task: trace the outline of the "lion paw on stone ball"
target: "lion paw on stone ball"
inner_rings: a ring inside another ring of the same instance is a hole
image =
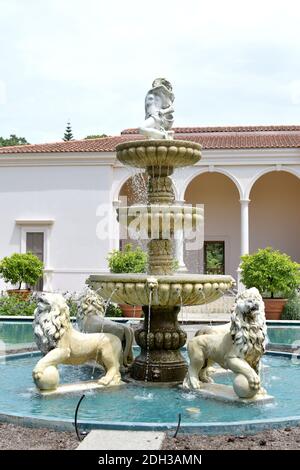
[[[252,376],[254,377],[250,377],[249,381],[247,382],[249,382],[249,386],[251,389],[258,390],[260,389],[260,380],[258,376]]]

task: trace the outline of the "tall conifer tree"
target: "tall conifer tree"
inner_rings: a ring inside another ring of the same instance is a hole
[[[63,139],[65,141],[69,141],[73,140],[74,136],[73,138],[72,130],[70,122],[68,122],[66,128]]]

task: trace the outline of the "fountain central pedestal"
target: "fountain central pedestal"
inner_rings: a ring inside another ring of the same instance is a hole
[[[187,370],[187,366],[180,352],[180,348],[183,347],[186,341],[186,333],[179,328],[177,317],[181,307],[163,307],[157,306],[151,307],[143,306],[144,318],[144,323],[142,327],[136,331],[135,336],[137,344],[141,347],[141,353],[135,361],[133,365],[131,373],[132,377],[138,380],[145,380],[155,382],[182,382],[185,376]]]

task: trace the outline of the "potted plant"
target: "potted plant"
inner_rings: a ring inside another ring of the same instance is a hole
[[[34,286],[43,274],[43,264],[38,257],[31,253],[20,254],[16,253],[8,257],[3,258],[0,263],[0,275],[5,281],[17,286],[17,288],[7,290],[9,295],[16,295],[25,300],[29,297],[31,286]],[[23,288],[22,287],[23,283],[30,287]]]
[[[123,313],[121,309],[117,304],[110,302],[108,303],[106,303],[106,317],[122,317],[123,315]]]
[[[113,250],[108,256],[108,263],[111,273],[142,273],[146,272],[148,257],[146,253],[139,247],[133,249],[131,244],[126,244],[123,251],[117,250]],[[141,317],[142,313],[142,306],[133,306],[125,304],[120,304],[121,310],[122,308],[123,316],[128,317]]]
[[[300,265],[292,260],[288,255],[277,250],[268,247],[264,249],[260,249],[255,253],[241,256],[242,261],[241,266],[242,274],[241,281],[247,288],[256,287],[260,292],[264,299],[266,315],[266,319],[277,320],[281,318],[281,314],[289,296],[293,293],[300,283]]]

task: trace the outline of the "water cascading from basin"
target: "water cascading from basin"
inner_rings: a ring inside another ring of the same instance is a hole
[[[155,282],[151,284],[151,278],[147,281],[149,288],[149,306],[143,306],[144,318],[143,325],[135,333],[136,342],[141,348],[141,352],[134,362],[131,373],[133,378],[137,380],[142,380],[146,377],[147,381],[158,382],[181,382],[186,374],[186,363],[180,352],[186,341],[186,334],[180,327],[177,319],[180,309],[180,305],[161,306],[161,305],[152,306],[151,301],[157,289]],[[170,230],[171,238],[164,238],[163,231],[163,221],[158,220],[158,237],[148,241],[148,274],[153,277],[163,275],[173,275],[174,257],[174,231]],[[172,181],[170,177],[173,171],[173,167],[169,166],[147,166],[146,172],[148,176],[148,207],[170,207],[174,204],[175,198]],[[156,147],[156,152],[162,151],[164,153],[164,147]]]
[[[148,236],[148,274],[123,274],[91,275],[87,282],[92,289],[99,290],[102,297],[109,298],[114,302],[143,306],[144,322],[135,335],[137,343],[141,349],[140,355],[136,358],[131,369],[133,379],[151,382],[182,382],[188,369],[180,351],[186,341],[186,334],[180,327],[177,319],[181,306],[198,305],[216,300],[235,284],[232,276],[220,275],[186,274],[173,274],[175,233],[188,225],[194,232],[203,222],[203,210],[198,207],[192,207],[176,204],[171,176],[175,168],[180,168],[196,164],[201,159],[201,146],[194,142],[178,140],[173,140],[173,133],[170,129],[173,122],[173,105],[174,97],[170,83],[164,79],[156,79],[151,90],[147,93],[145,103],[146,117],[140,132],[148,139],[122,143],[116,147],[117,159],[127,167],[142,169],[148,182],[147,193],[147,204],[141,204],[125,207],[121,206],[117,209],[119,224],[128,227],[139,218],[140,233]]]

